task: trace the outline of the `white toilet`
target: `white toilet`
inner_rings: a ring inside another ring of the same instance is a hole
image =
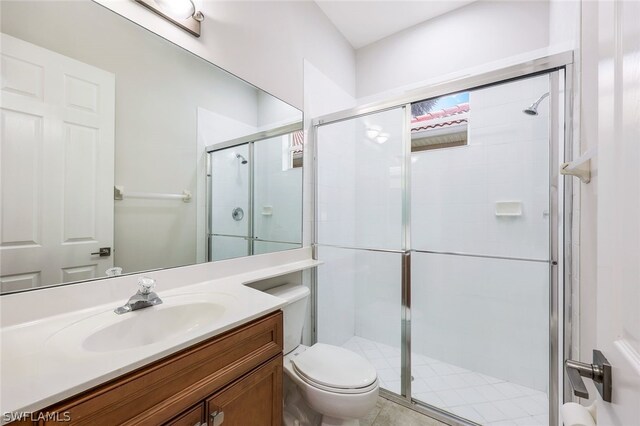
[[[378,396],[379,386],[376,371],[369,361],[354,352],[335,346],[319,343],[309,347],[300,344],[310,290],[301,285],[289,284],[270,289],[265,292],[286,300],[288,304],[282,308],[284,315],[284,371],[286,376],[294,382],[303,398],[310,408],[322,415],[321,424],[326,426],[351,425],[359,425],[358,419],[365,417],[374,407]],[[308,423],[296,418],[291,424],[303,424]]]

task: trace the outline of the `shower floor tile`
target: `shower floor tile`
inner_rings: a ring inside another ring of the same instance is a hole
[[[483,425],[520,425],[543,426],[548,425],[548,399],[546,393],[490,376],[472,371],[412,352],[413,375],[414,379],[412,383],[413,398],[455,414]],[[377,369],[381,387],[395,393],[400,394],[400,352],[399,348],[355,336],[342,345],[370,360]]]

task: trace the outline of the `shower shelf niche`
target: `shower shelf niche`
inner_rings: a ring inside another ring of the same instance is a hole
[[[495,215],[498,216],[510,216],[508,217],[522,216],[522,202],[518,201],[500,201],[495,203]]]

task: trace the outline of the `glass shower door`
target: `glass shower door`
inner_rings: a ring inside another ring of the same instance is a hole
[[[402,306],[402,269],[406,245],[403,218],[403,189],[405,166],[405,108],[398,108],[319,126],[317,132],[317,230],[318,258],[326,262],[317,271],[317,299],[317,341],[348,348],[368,359],[378,371],[381,387],[397,394],[402,393]]]
[[[436,99],[431,111],[412,120],[411,189],[411,239],[412,243],[411,306],[412,398],[481,424],[495,423],[547,425],[548,418],[549,360],[550,226],[550,153],[549,74],[469,91],[463,99]],[[438,141],[455,139],[461,143],[453,146],[437,146]],[[535,113],[523,111],[540,99]],[[454,128],[466,120],[466,129]],[[464,137],[450,136],[464,131]]]
[[[215,261],[250,255],[250,164],[249,145],[247,144],[210,152],[210,164],[211,182],[210,186],[209,227],[210,231],[209,246],[209,259]]]

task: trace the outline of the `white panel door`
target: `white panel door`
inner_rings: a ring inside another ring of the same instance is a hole
[[[598,425],[640,425],[640,168],[640,3],[633,1],[600,1],[599,6],[599,45],[598,160],[598,207],[597,344],[612,365],[612,403],[598,401]]]
[[[92,255],[102,247],[113,247],[114,122],[115,106],[115,75],[5,34],[1,34],[1,91],[0,112],[1,116],[0,175],[0,279],[3,292],[103,276],[106,269],[112,266],[112,257]]]

